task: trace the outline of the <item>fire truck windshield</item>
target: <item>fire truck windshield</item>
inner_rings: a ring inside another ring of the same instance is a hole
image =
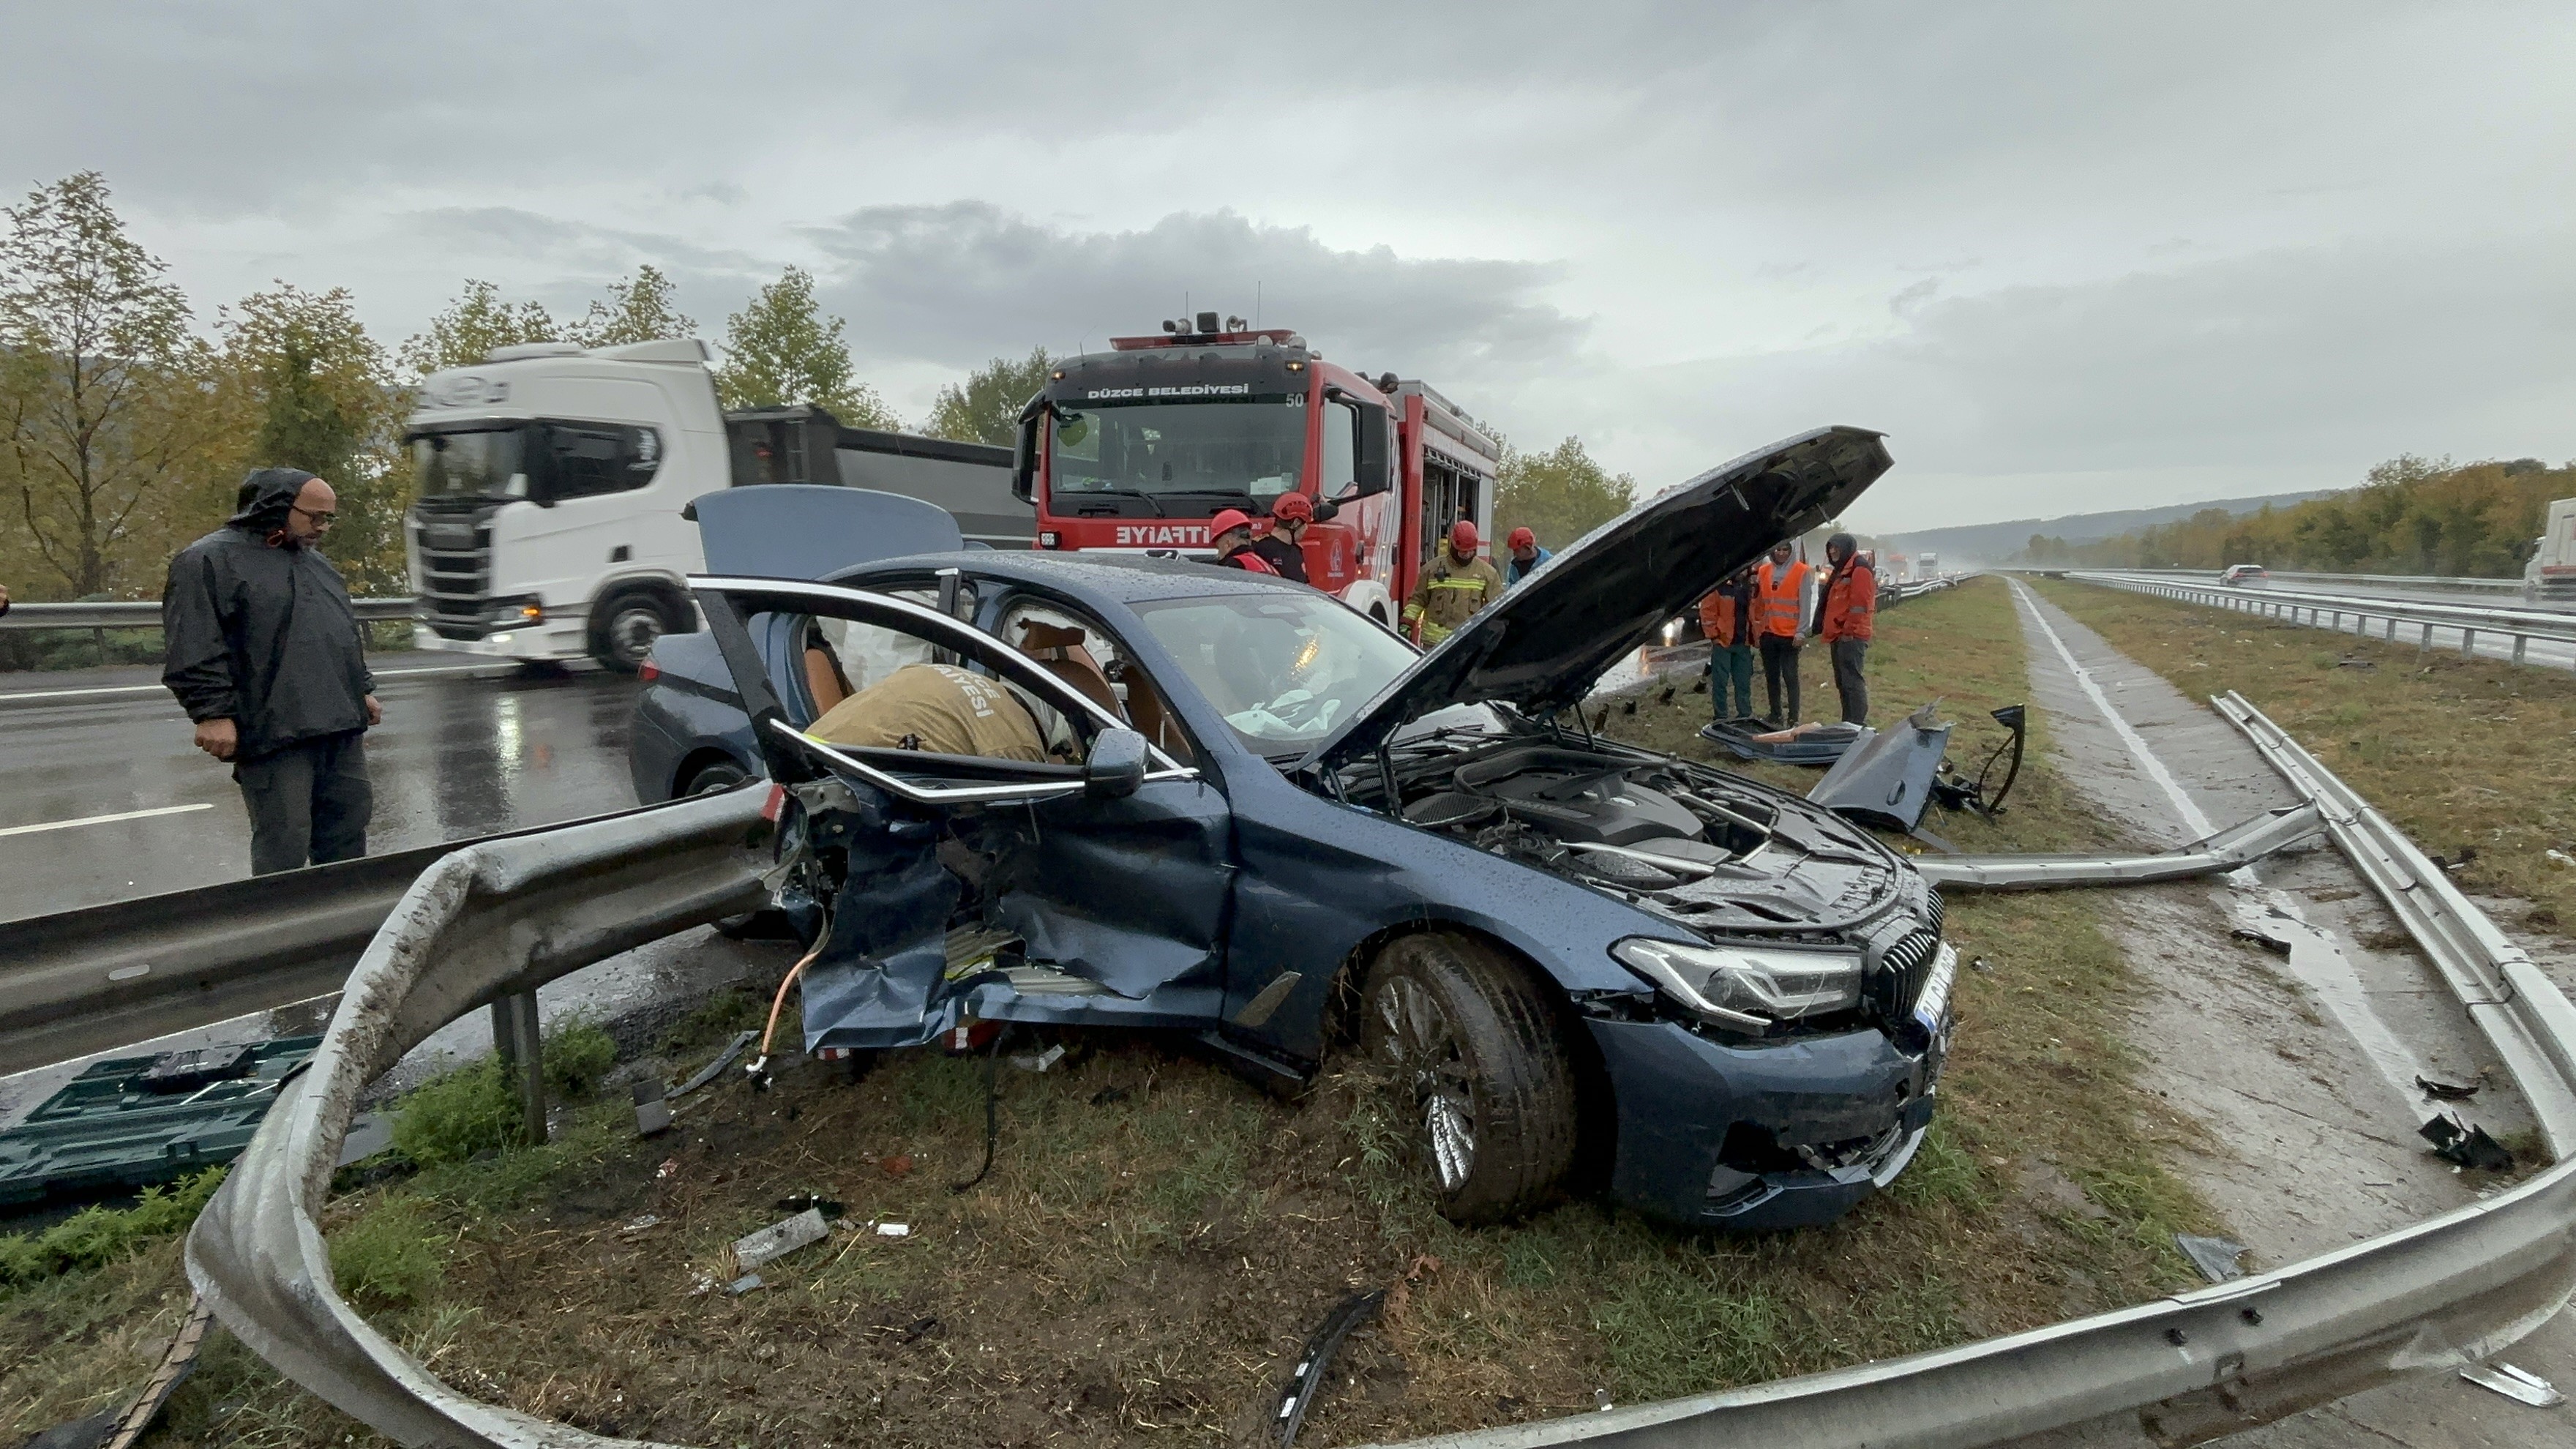
[[[1307,411],[1302,397],[1211,402],[1147,402],[1062,408],[1051,428],[1050,492],[1057,495],[1134,494],[1152,498],[1169,513],[1211,514],[1228,499],[1266,501],[1297,486],[1305,455]]]

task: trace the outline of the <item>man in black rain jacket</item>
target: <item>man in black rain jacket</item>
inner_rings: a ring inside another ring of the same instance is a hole
[[[196,725],[195,745],[214,758],[231,762],[251,817],[254,875],[363,856],[372,803],[362,732],[382,719],[358,624],[340,573],[314,547],[336,515],[336,497],[327,482],[295,469],[256,470],[244,484],[245,502],[225,526],[181,550],[170,566],[163,602],[165,683]]]

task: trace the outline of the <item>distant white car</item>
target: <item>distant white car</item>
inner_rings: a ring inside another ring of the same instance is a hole
[[[2222,586],[2243,587],[2259,587],[2267,581],[2268,573],[2264,567],[2256,564],[2239,564],[2226,567],[2218,581]]]

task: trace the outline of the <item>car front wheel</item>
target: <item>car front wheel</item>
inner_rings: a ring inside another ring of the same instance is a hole
[[[1459,1223],[1488,1223],[1521,1215],[1543,1204],[1566,1175],[1574,1159],[1577,1118],[1574,1076],[1550,998],[1526,971],[1485,945],[1460,937],[1426,933],[1396,940],[1371,963],[1363,987],[1362,1045],[1372,1062],[1393,1074],[1413,1124],[1417,1160],[1429,1176],[1444,1215]]]

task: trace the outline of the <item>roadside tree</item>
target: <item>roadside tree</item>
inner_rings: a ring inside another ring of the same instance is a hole
[[[76,597],[156,591],[159,561],[141,543],[171,532],[189,477],[205,477],[218,428],[210,387],[211,349],[189,331],[190,311],[182,291],[165,279],[166,265],[129,237],[99,172],[82,172],[29,192],[22,204],[0,210],[9,224],[0,244],[0,477],[16,527],[8,567],[39,590]]]
[[[1539,453],[1525,453],[1507,446],[1498,472],[1494,527],[1497,537],[1507,537],[1512,528],[1530,527],[1544,546],[1557,551],[1628,509],[1634,499],[1635,480],[1628,474],[1610,475],[1588,454],[1579,438],[1568,437],[1553,449]]]
[[[844,337],[845,321],[821,314],[810,273],[791,265],[777,282],[761,288],[744,309],[727,317],[723,364],[716,370],[716,383],[723,406],[729,409],[815,404],[832,413],[843,425],[894,431],[900,421],[874,390],[857,379]]]
[[[496,283],[468,279],[463,294],[432,319],[427,331],[409,338],[398,351],[402,366],[417,375],[479,363],[495,348],[533,342],[564,340],[563,330],[541,304],[533,301],[511,304],[501,298]]]
[[[608,284],[609,300],[591,302],[587,315],[567,328],[567,339],[586,347],[609,347],[668,339],[695,338],[697,322],[676,310],[674,284],[667,275],[649,263],[641,265],[632,280]]]
[[[223,338],[222,386],[239,467],[227,470],[227,479],[255,467],[290,466],[323,476],[339,494],[339,520],[324,547],[360,595],[398,595],[407,589],[401,519],[410,499],[410,468],[400,435],[408,395],[383,348],[366,333],[346,288],[314,293],[282,282],[226,308],[217,326]],[[230,510],[229,482],[205,511],[212,518]]]
[[[996,357],[970,374],[963,385],[952,384],[941,389],[924,429],[932,436],[1005,447],[1015,444],[1021,408],[1044,387],[1053,360],[1041,346],[1022,361]]]

